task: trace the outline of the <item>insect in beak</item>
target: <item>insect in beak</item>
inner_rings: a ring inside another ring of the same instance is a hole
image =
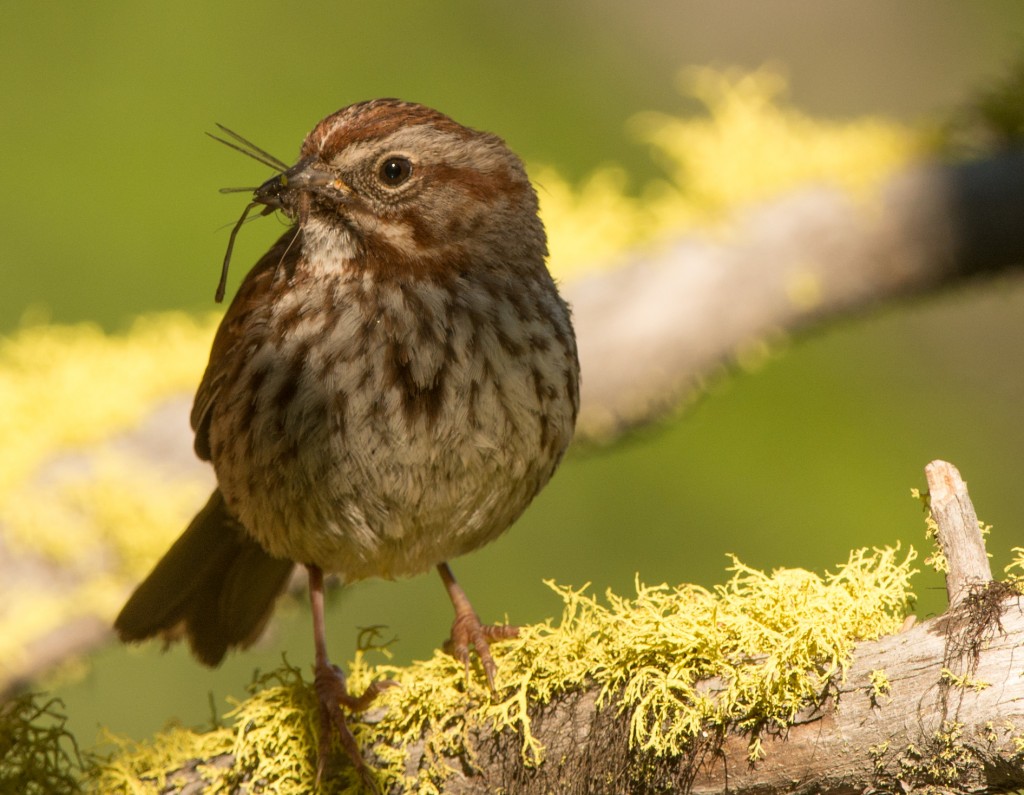
[[[252,200],[245,208],[231,231],[214,300],[221,304],[225,295],[228,270],[237,234],[248,218],[253,208],[263,205],[259,217],[268,215],[277,210],[282,210],[287,214],[296,217],[300,226],[304,226],[308,217],[312,193],[328,186],[341,194],[347,193],[349,189],[341,180],[324,170],[311,158],[304,159],[291,167],[225,126],[217,124],[218,128],[228,135],[233,141],[208,133],[213,139],[279,172],[256,188],[222,188],[221,193],[252,192]]]
[[[229,265],[236,237],[240,229],[245,222],[251,210],[264,202],[252,201],[246,206],[231,232],[222,266],[221,274],[215,294],[215,303],[222,303],[224,296]],[[260,216],[271,214],[277,208],[271,205],[263,206]]]
[[[237,234],[252,210],[259,205],[265,205],[259,216],[265,216],[282,206],[279,198],[281,189],[284,185],[284,174],[288,169],[288,165],[283,161],[275,157],[234,131],[217,122],[217,127],[233,140],[229,140],[207,132],[207,136],[280,172],[257,188],[222,188],[221,193],[253,192],[253,201],[246,206],[231,232],[214,301],[221,303],[224,297],[228,270]]]

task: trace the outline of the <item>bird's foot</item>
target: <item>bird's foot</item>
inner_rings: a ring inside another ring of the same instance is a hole
[[[360,712],[366,710],[383,690],[396,684],[389,680],[374,682],[359,696],[354,696],[348,692],[343,672],[337,666],[326,663],[316,666],[314,684],[317,696],[321,727],[316,781],[319,785],[332,750],[333,738],[336,734],[346,754],[356,769],[364,785],[373,792],[377,792],[377,788],[354,737],[347,725],[342,707],[351,712]]]
[[[496,693],[494,681],[497,668],[490,650],[490,642],[518,637],[520,627],[512,625],[483,625],[475,612],[471,608],[467,610],[459,610],[452,625],[450,638],[444,643],[444,650],[464,665],[468,683],[470,672],[470,646],[475,650],[479,658],[492,694]]]

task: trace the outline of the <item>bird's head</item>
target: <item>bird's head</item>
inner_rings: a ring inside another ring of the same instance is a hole
[[[498,136],[464,127],[441,113],[418,104],[383,98],[351,105],[322,120],[304,140],[298,162],[261,185],[254,193],[254,202],[282,212],[302,228],[304,252],[309,257],[326,256],[334,260],[348,259],[358,267],[377,268],[383,275],[412,275],[462,271],[468,268],[542,266],[547,251],[544,230],[537,214],[537,197],[520,160]]]

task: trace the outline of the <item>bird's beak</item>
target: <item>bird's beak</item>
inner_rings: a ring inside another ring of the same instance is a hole
[[[350,188],[342,180],[332,173],[316,158],[304,158],[289,169],[269,179],[256,189],[253,196],[253,201],[271,208],[287,210],[295,205],[298,196],[311,193],[320,194],[329,193],[337,199],[345,196],[350,192]]]

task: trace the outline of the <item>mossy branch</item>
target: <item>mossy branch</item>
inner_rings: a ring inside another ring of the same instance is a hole
[[[353,718],[353,727],[384,793],[580,793],[613,792],[847,793],[875,791],[1000,792],[1024,786],[1024,682],[1015,653],[1024,643],[1024,606],[1018,585],[977,579],[946,614],[914,626],[904,620],[914,556],[889,549],[854,552],[846,563],[825,577],[785,568],[766,575],[734,562],[730,582],[715,589],[637,585],[637,597],[597,599],[581,591],[557,588],[566,605],[560,623],[525,628],[521,638],[500,645],[500,695],[492,700],[478,672],[468,684],[458,664],[443,653],[408,668],[369,667],[361,655],[351,668],[350,681],[355,690],[382,676],[398,681],[368,714]],[[262,678],[224,726],[199,734],[178,729],[147,744],[126,747],[91,773],[91,786],[101,791],[308,792],[314,772],[317,727],[312,689],[297,669],[286,668]],[[928,468],[933,505],[956,493],[958,509],[933,512],[946,552],[979,529],[965,485],[952,465],[934,461]],[[360,785],[340,754],[323,787],[326,793],[358,793]],[[948,556],[952,576],[963,580],[958,555]]]

